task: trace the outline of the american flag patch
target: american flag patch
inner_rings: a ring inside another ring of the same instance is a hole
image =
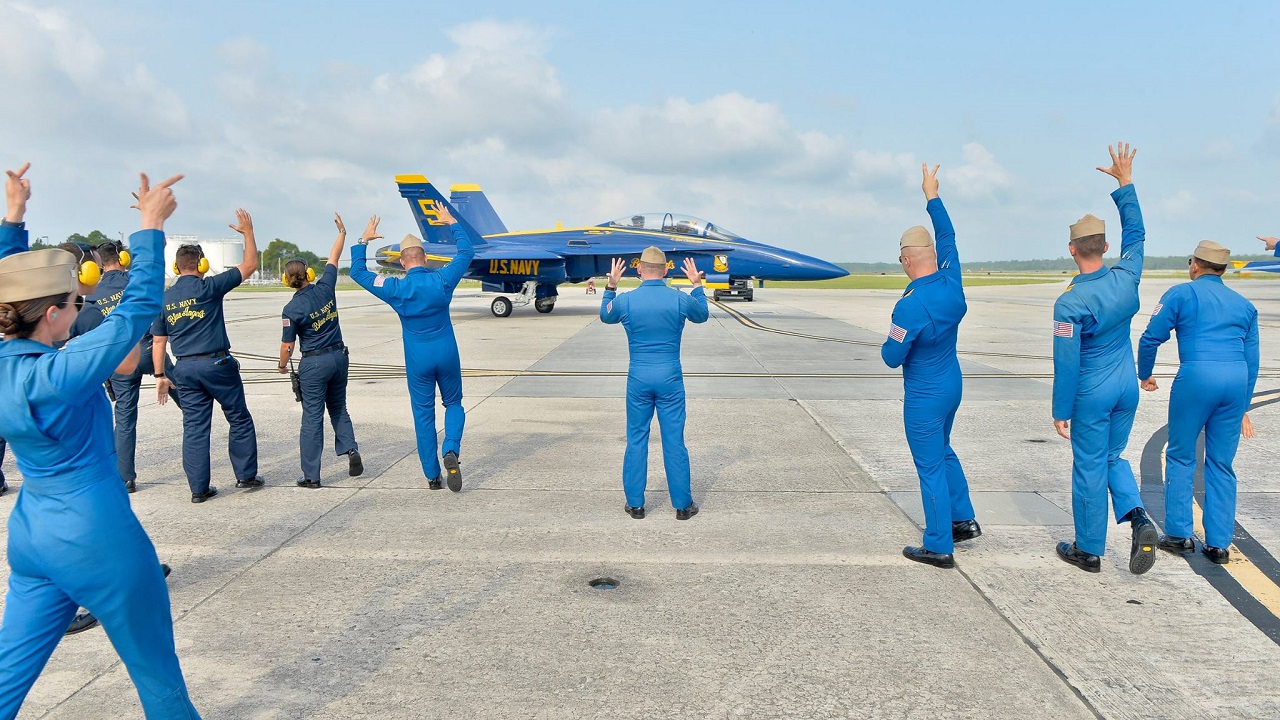
[[[1053,328],[1053,336],[1058,337],[1071,338],[1074,334],[1074,324],[1067,322],[1054,321]]]
[[[386,276],[379,276],[375,278],[374,285],[376,287],[384,287],[386,280]]]
[[[290,319],[286,317],[282,319],[282,326],[286,328],[290,327],[291,323]]]
[[[907,333],[906,329],[892,323],[889,332],[889,337],[894,340],[900,343],[904,342]]]
[[[1153,317],[1158,314],[1161,310],[1163,306],[1162,304],[1158,303],[1155,307],[1152,313],[1152,317]]]

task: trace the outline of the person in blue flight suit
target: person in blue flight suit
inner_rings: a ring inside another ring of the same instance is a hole
[[[906,230],[900,240],[900,262],[911,281],[893,310],[890,332],[881,349],[882,359],[890,368],[903,367],[904,386],[904,427],[919,478],[926,523],[922,547],[905,546],[902,554],[911,560],[944,568],[954,567],[953,543],[977,538],[982,534],[969,496],[967,480],[960,462],[950,444],[950,433],[962,398],[963,380],[956,352],[958,326],[967,311],[954,229],[938,193],[937,164],[931,172],[924,164],[922,187],[937,241],[936,250],[927,230],[919,225]]]
[[[366,268],[366,243],[383,236],[377,234],[378,216],[371,218],[359,242],[351,247],[351,279],[391,307],[397,314],[401,323],[408,386],[412,406],[419,459],[430,489],[442,489],[440,465],[443,460],[450,491],[460,492],[463,486],[460,465],[461,441],[465,423],[465,412],[462,406],[462,384],[460,358],[449,311],[452,296],[475,254],[471,240],[443,204],[436,204],[439,222],[452,226],[452,235],[457,245],[456,254],[446,265],[434,271],[427,270],[425,250],[419,238],[408,234],[400,244],[400,261],[406,272],[402,278],[377,275]],[[445,409],[444,439],[439,448],[443,457],[438,459],[435,423],[435,390],[438,385]]]
[[[617,287],[625,268],[624,260],[615,257],[601,301],[600,319],[607,324],[622,324],[628,338],[629,358],[626,401],[627,417],[627,442],[623,464],[624,511],[637,520],[644,518],[650,427],[656,409],[660,429],[668,490],[678,520],[687,520],[698,513],[699,507],[692,497],[689,456],[684,440],[686,398],[680,355],[681,340],[685,322],[704,323],[710,316],[700,273],[691,257],[686,259],[682,268],[693,288],[689,295],[667,286],[664,280],[668,267],[666,256],[659,248],[650,246],[641,253],[637,270],[642,282],[636,290],[618,296]]]
[[[1117,523],[1130,521],[1132,534],[1129,570],[1136,575],[1147,572],[1155,563],[1156,529],[1144,509],[1132,468],[1121,456],[1127,444],[1138,404],[1138,391],[1130,331],[1132,318],[1139,309],[1138,288],[1143,268],[1145,233],[1141,211],[1132,181],[1132,163],[1135,153],[1126,142],[1109,149],[1113,162],[1111,168],[1096,168],[1114,177],[1120,185],[1111,195],[1120,213],[1122,229],[1121,260],[1109,269],[1102,260],[1107,248],[1104,221],[1088,214],[1070,227],[1069,251],[1080,271],[1055,303],[1053,322],[1054,377],[1051,407],[1055,430],[1073,445],[1072,494],[1075,541],[1057,543],[1056,552],[1061,559],[1089,572],[1100,572],[1106,537],[1108,492]]]
[[[295,341],[300,341],[302,357],[298,371],[303,407],[303,415],[299,440],[302,476],[297,482],[299,487],[321,488],[320,474],[323,445],[323,415],[327,407],[334,432],[336,455],[347,455],[350,477],[363,474],[363,465],[346,404],[349,363],[348,350],[342,340],[336,299],[337,265],[345,245],[346,231],[340,216],[334,213],[338,234],[321,277],[315,283],[314,272],[303,260],[292,260],[285,265],[282,281],[297,291],[282,312],[282,340],[278,370],[287,375]]]
[[[0,397],[0,431],[13,445],[25,481],[8,521],[9,586],[0,631],[0,718],[14,718],[81,604],[98,617],[136,686],[146,718],[199,718],[188,694],[175,648],[169,598],[156,550],[133,512],[115,466],[110,407],[101,386],[131,355],[136,362],[137,344],[162,305],[164,222],[177,206],[169,187],[182,176],[175,176],[152,188],[144,174],[137,194],[143,229],[132,236],[137,269],[115,312],[98,327],[56,350],[54,345],[66,339],[79,307],[76,257],[62,250],[0,253],[0,291]],[[15,239],[8,227],[0,229],[0,247]]]
[[[258,257],[252,219],[244,209],[238,209],[237,223],[229,226],[244,236],[243,263],[206,279],[209,266],[198,244],[179,247],[173,269],[178,278],[164,294],[164,309],[152,327],[154,368],[165,367],[167,345],[171,343],[177,360],[170,378],[168,373],[156,372],[158,404],[165,404],[170,389],[177,388],[183,418],[183,464],[194,503],[201,503],[217,494],[217,489],[210,484],[210,427],[214,400],[218,401],[229,424],[229,453],[238,488],[261,488],[265,483],[258,475],[257,439],[253,420],[246,404],[239,363],[230,353],[230,343],[224,323],[223,298],[258,269]]]
[[[1204,431],[1205,464],[1204,553],[1214,563],[1227,564],[1235,525],[1236,477],[1232,465],[1241,435],[1251,439],[1254,430],[1247,414],[1259,371],[1259,333],[1256,307],[1241,295],[1223,284],[1222,276],[1230,262],[1230,250],[1210,240],[1198,244],[1189,263],[1190,282],[1171,287],[1160,299],[1140,340],[1137,371],[1143,391],[1159,389],[1152,373],[1159,347],[1176,331],[1180,366],[1170,394],[1165,489],[1165,535],[1159,536],[1159,547],[1174,552],[1194,551],[1192,507],[1198,436]]]
[[[113,374],[107,382],[110,397],[114,404],[115,433],[118,469],[129,493],[136,492],[136,428],[141,381],[143,374],[152,374],[152,337],[148,330],[140,344],[140,359],[137,367],[130,372]],[[101,279],[90,294],[85,296],[85,306],[71,327],[70,337],[75,338],[97,327],[118,306],[129,278],[128,268],[131,263],[131,255],[121,242],[109,241],[93,249],[103,271]],[[181,408],[176,391],[170,389],[169,396]],[[166,372],[173,366],[166,356]]]

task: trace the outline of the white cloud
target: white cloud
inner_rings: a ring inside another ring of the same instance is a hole
[[[964,145],[962,149],[963,164],[940,176],[940,180],[945,176],[948,193],[953,186],[957,197],[967,200],[986,200],[999,198],[1011,183],[1011,176],[996,159],[992,153],[979,143],[971,142]]]

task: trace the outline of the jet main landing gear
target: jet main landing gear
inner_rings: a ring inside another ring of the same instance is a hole
[[[497,317],[508,317],[512,313],[513,305],[509,299],[503,296],[499,296],[492,301],[491,308],[492,314]]]

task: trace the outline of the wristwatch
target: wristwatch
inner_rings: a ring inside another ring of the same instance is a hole
[[[156,379],[160,379],[165,378],[165,374],[164,372],[160,372],[158,373],[154,373],[153,376]]]

